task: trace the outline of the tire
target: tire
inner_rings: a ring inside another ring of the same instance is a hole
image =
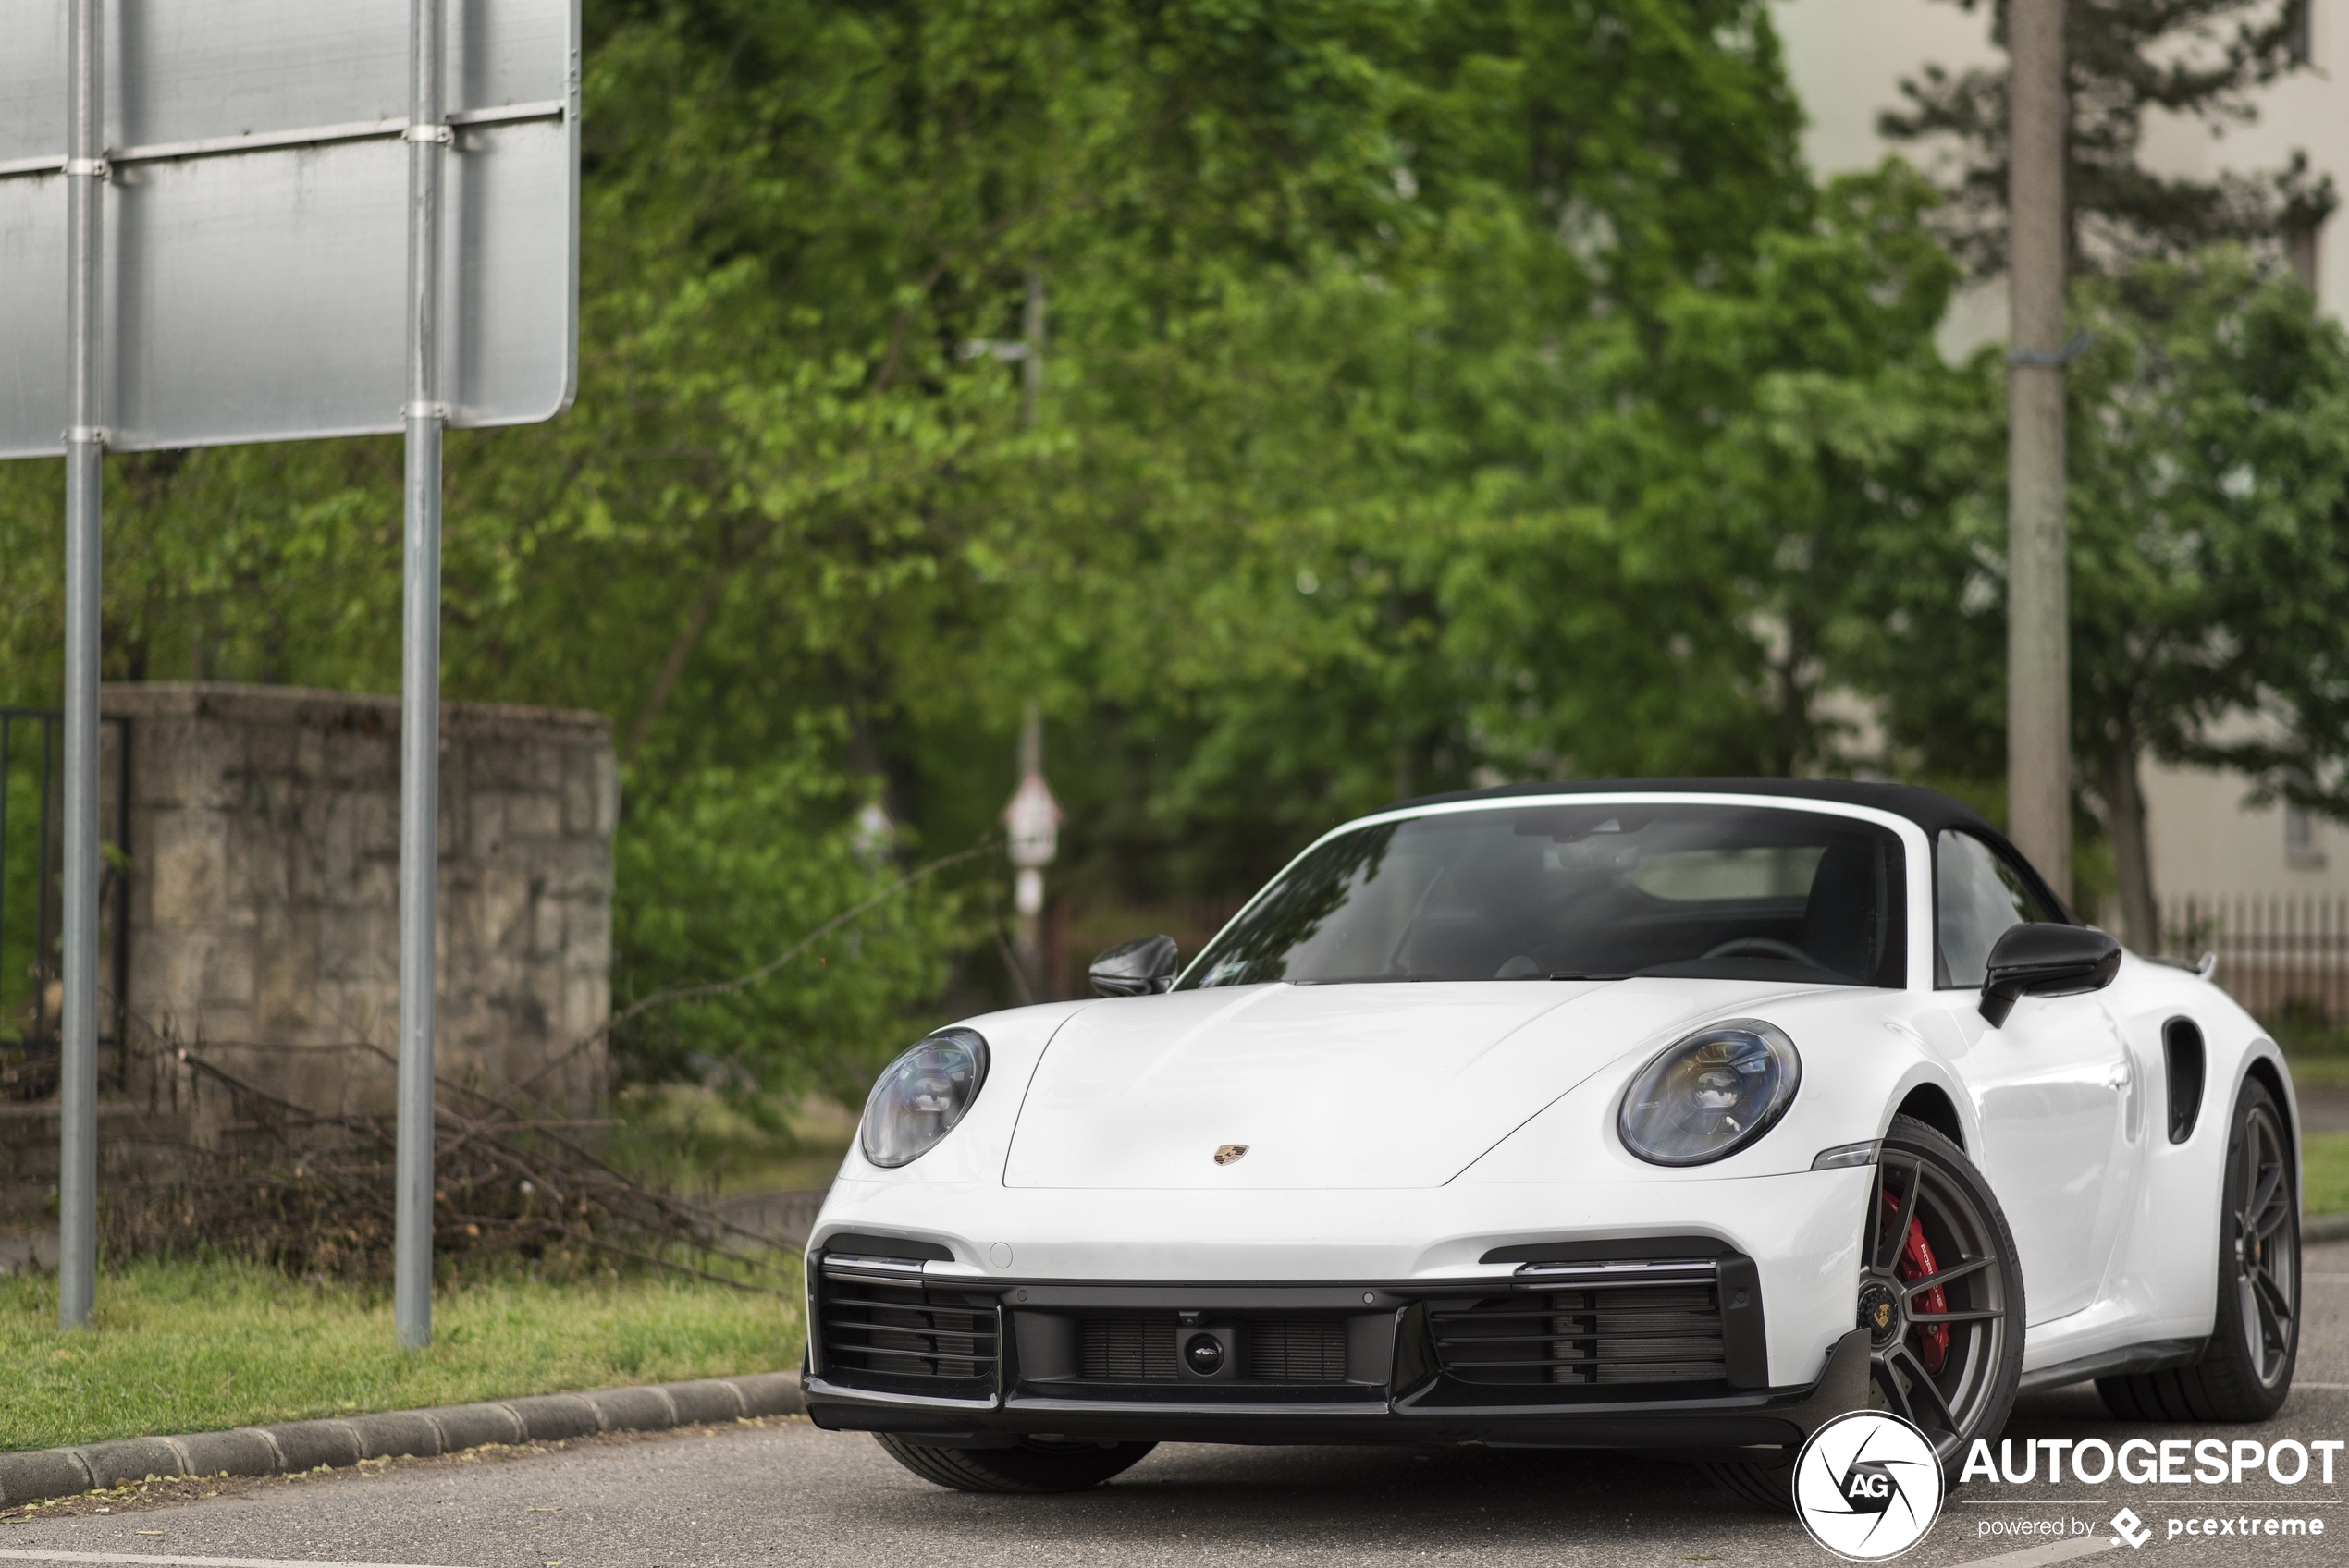
[[[1789,1515],[1796,1513],[1792,1488],[1794,1467],[1790,1454],[1786,1464],[1772,1465],[1751,1462],[1722,1464],[1703,1464],[1699,1466],[1718,1488],[1740,1501],[1764,1512]]]
[[[2023,1274],[2011,1230],[1987,1182],[1956,1145],[1920,1121],[1899,1115],[1884,1140],[1863,1225],[1858,1323],[1871,1330],[1871,1405],[1912,1420],[1933,1443],[1952,1489],[1974,1439],[1997,1439],[2011,1409],[2020,1382],[2024,1319]],[[1793,1464],[1744,1462],[1702,1466],[1717,1486],[1746,1502],[1779,1513],[1792,1513]],[[1920,1233],[1934,1262],[1931,1273],[1922,1272],[1906,1245],[1912,1231]],[[1929,1311],[1919,1300],[1937,1288],[1943,1293],[1940,1308]],[[1937,1329],[1947,1337],[1927,1348]]]
[[[2223,1180],[2218,1291],[2212,1335],[2199,1362],[2183,1368],[2097,1379],[2097,1388],[2109,1412],[2139,1421],[2264,1422],[2276,1414],[2289,1391],[2296,1360],[2300,1300],[2300,1246],[2296,1164],[2286,1118],[2265,1084],[2250,1078],[2239,1093],[2230,1124]]]
[[[876,1441],[905,1468],[936,1485],[962,1491],[986,1493],[1043,1493],[1077,1491],[1097,1486],[1130,1468],[1156,1446],[1147,1442],[1100,1444],[1026,1438],[1012,1447],[961,1449],[916,1445],[888,1434],[875,1433]]]

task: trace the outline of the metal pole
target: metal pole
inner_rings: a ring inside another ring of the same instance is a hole
[[[1015,876],[1015,949],[1029,1000],[1045,1001],[1041,923],[1043,905],[1042,866],[1021,865]],[[1043,733],[1039,704],[1032,701],[1026,704],[1019,742],[1019,767],[1022,782],[1041,775]]]
[[[408,393],[405,406],[404,592],[401,747],[401,825],[394,1329],[400,1347],[420,1351],[430,1344],[434,1186],[434,1078],[439,648],[441,437],[446,410],[439,400],[437,358],[437,231],[443,153],[450,136],[441,113],[441,0],[412,0],[412,89],[409,129]]]
[[[1048,974],[1043,942],[1043,888],[1041,864],[1021,864],[1015,877],[1015,957],[1019,965],[1027,1001],[1046,1001]],[[1046,297],[1040,272],[1031,267],[1025,273],[1022,325],[1022,427],[1033,426],[1042,388]],[[1021,781],[1041,777],[1043,731],[1039,705],[1031,700],[1025,706],[1019,746],[1019,766]]]
[[[1022,339],[1025,350],[1022,361],[1022,423],[1025,427],[1034,423],[1042,386],[1045,344],[1045,288],[1039,272],[1030,267],[1025,275]]]
[[[113,995],[112,1015],[116,1033],[118,1091],[129,1093],[128,1009],[128,979],[129,894],[128,875],[120,872],[114,878],[114,938],[109,978]],[[127,717],[116,720],[117,849],[127,866],[132,849],[129,837],[130,726]]]
[[[2068,136],[2063,0],[2012,0],[2008,18],[2011,63],[2011,251],[2009,661],[2008,713],[2010,824],[2012,839],[2067,901],[2071,896],[2068,604],[2065,489],[2064,313],[2068,230],[2065,203],[2065,165]]]
[[[100,798],[98,754],[102,450],[99,318],[104,181],[100,11],[98,0],[71,0],[68,15],[68,278],[69,423],[65,435],[67,470],[64,746],[63,982],[60,1102],[59,1322],[66,1329],[85,1326],[94,1305],[96,1182],[97,997]]]
[[[11,758],[12,716],[0,709],[0,1007],[6,1007],[7,984],[10,977],[5,966],[6,944],[5,894],[6,870],[8,854],[7,825],[8,804],[11,784]],[[36,872],[41,881],[46,882],[46,867],[41,864]],[[36,935],[34,949],[36,961],[38,956],[38,938]],[[34,1023],[34,1034],[39,1034],[37,1014]]]

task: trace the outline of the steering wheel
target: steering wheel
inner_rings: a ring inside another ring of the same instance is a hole
[[[1814,968],[1826,968],[1815,958],[1796,945],[1777,939],[1758,937],[1740,937],[1720,944],[1702,955],[1703,959],[1747,955],[1783,958],[1798,962]]]

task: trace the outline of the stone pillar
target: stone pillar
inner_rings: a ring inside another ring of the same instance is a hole
[[[107,685],[103,710],[131,718],[131,887],[129,994],[133,1035],[178,1040],[256,1085],[320,1112],[390,1111],[397,1006],[398,699],[209,682]],[[608,719],[596,714],[494,704],[446,704],[442,712],[438,1071],[490,1089],[526,1083],[568,1115],[590,1115],[603,1086],[603,1043],[574,1050],[608,1016],[612,855],[619,794]]]

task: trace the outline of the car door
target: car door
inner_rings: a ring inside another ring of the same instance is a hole
[[[1983,1134],[1977,1158],[2007,1216],[2023,1263],[2028,1322],[2042,1323],[2079,1311],[2095,1302],[2118,1235],[2143,1130],[2127,1112],[2139,1090],[2127,1045],[2099,994],[2021,999],[2002,1027],[1991,1027],[1977,1008],[1987,956],[1999,936],[2014,924],[2059,918],[2001,847],[1963,830],[1949,829],[1937,836],[1936,878],[1937,983],[1949,1023],[1964,1047],[1956,1064],[1974,1094]]]

